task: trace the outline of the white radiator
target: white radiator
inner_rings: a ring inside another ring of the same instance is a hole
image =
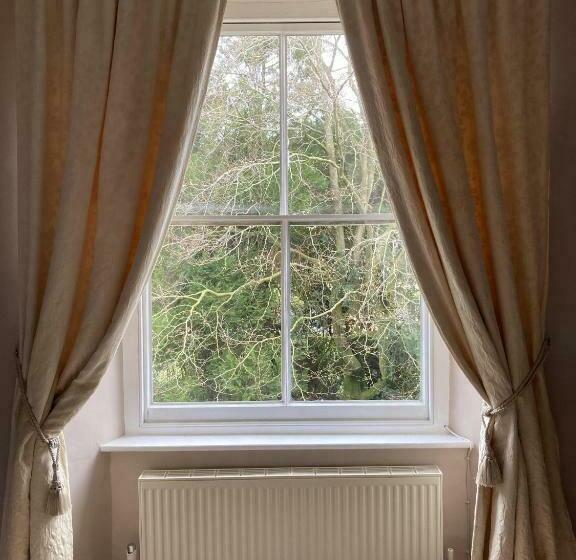
[[[140,534],[141,560],[442,560],[442,474],[436,466],[403,467],[292,468],[144,471],[139,479]]]

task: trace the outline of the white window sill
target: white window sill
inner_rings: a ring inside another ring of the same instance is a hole
[[[159,452],[192,451],[261,450],[342,449],[424,449],[469,448],[471,443],[468,439],[450,434],[368,434],[364,435],[352,434],[269,434],[247,435],[235,434],[231,435],[144,435],[124,436],[101,445],[100,449],[104,452]]]

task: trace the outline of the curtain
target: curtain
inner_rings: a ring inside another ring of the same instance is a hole
[[[58,464],[64,495],[68,492],[66,460],[61,431],[94,391],[120,341],[126,324],[149,274],[175,199],[194,132],[219,34],[225,0],[171,0],[155,1],[115,0],[48,2],[20,0],[14,3],[17,110],[17,159],[20,334],[18,348],[29,401],[47,436],[60,438]],[[65,506],[60,515],[49,515],[45,507],[52,474],[49,449],[33,430],[21,392],[16,395],[0,557],[12,560],[35,559],[73,559],[71,513]]]
[[[398,0],[337,0],[367,118],[405,244],[429,308],[452,354],[486,403],[472,552],[474,560],[567,560],[576,558],[576,547],[560,483],[558,448],[541,365],[546,350],[544,329],[548,276],[548,94],[549,8],[547,0],[512,0],[489,2],[484,0],[426,1]],[[510,399],[502,411],[497,408]]]

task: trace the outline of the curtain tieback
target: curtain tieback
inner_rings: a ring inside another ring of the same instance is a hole
[[[486,407],[483,412],[483,444],[480,457],[477,476],[477,484],[486,487],[493,487],[502,482],[502,472],[494,453],[492,443],[493,430],[496,417],[509,408],[518,398],[535,377],[538,370],[547,357],[551,343],[550,338],[545,338],[541,345],[537,356],[533,364],[525,377],[518,387],[505,399],[498,406],[490,407],[485,404]]]
[[[60,441],[58,436],[49,436],[45,434],[35,414],[32,406],[27,395],[26,382],[23,375],[22,366],[19,355],[18,350],[16,350],[17,375],[19,388],[23,398],[24,405],[32,425],[38,437],[47,447],[51,458],[52,466],[52,475],[45,508],[46,513],[52,516],[57,516],[66,512],[70,506],[69,502],[65,494],[64,487],[60,478],[59,469],[59,463]]]

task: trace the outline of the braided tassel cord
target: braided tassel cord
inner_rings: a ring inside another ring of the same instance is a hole
[[[490,487],[494,487],[501,483],[503,478],[502,471],[494,452],[492,441],[495,420],[497,415],[501,414],[514,404],[535,378],[540,367],[545,360],[550,349],[551,343],[549,338],[545,338],[542,342],[536,358],[530,369],[520,384],[509,396],[496,406],[491,407],[486,404],[483,414],[483,444],[481,447],[477,476],[476,481],[479,486]]]
[[[26,412],[38,438],[47,446],[52,462],[52,478],[47,497],[45,509],[46,513],[52,516],[57,516],[61,515],[70,509],[70,503],[59,475],[59,461],[60,441],[58,436],[50,437],[45,434],[38,420],[35,415],[33,408],[28,398],[24,376],[18,350],[16,349],[15,355],[16,359],[18,383]]]

